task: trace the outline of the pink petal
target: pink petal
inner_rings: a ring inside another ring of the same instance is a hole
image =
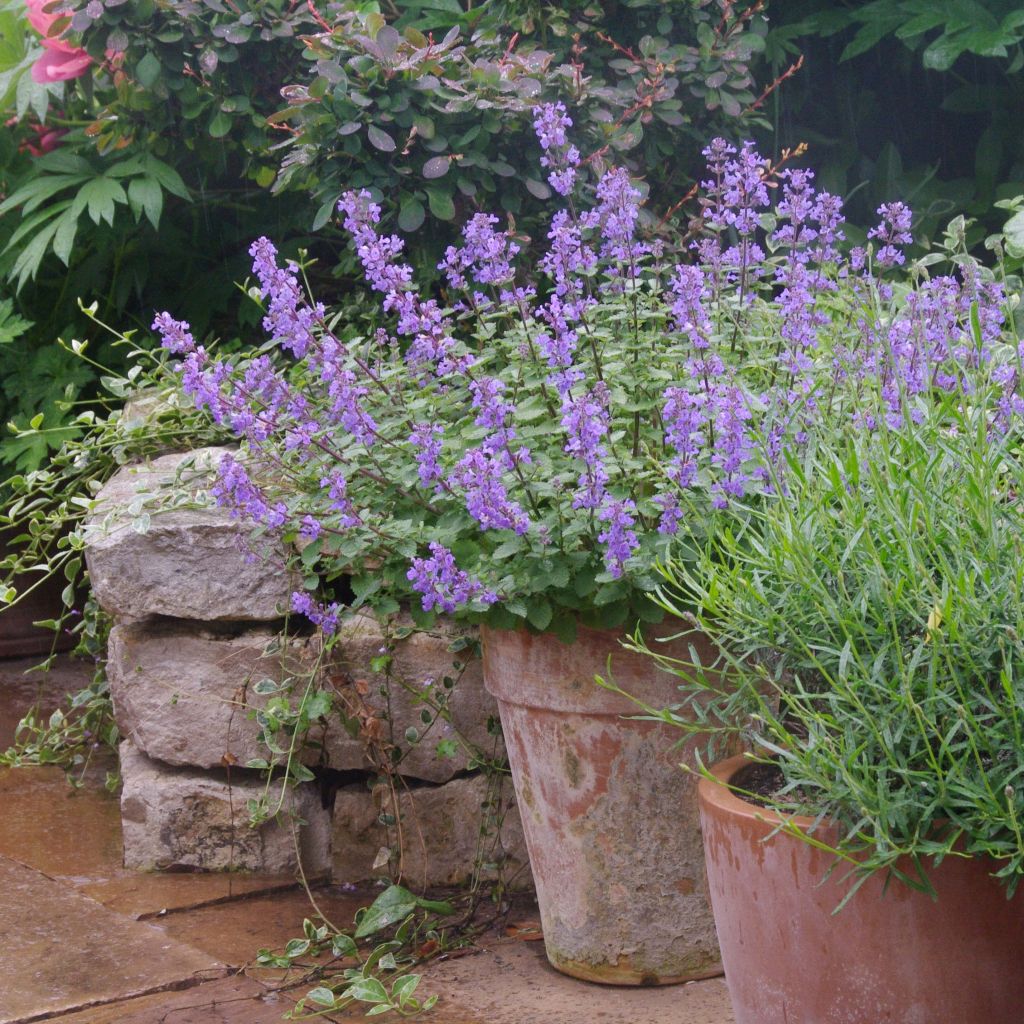
[[[32,66],[31,74],[34,81],[44,83],[69,80],[82,76],[92,63],[91,57],[84,51],[52,48],[47,47],[42,55]]]

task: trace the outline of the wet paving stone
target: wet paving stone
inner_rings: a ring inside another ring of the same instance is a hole
[[[51,1018],[53,1024],[282,1024],[282,1016],[293,1004],[286,996],[270,991],[246,977],[233,977],[202,984],[184,991],[161,993],[107,1004],[82,1011]]]
[[[0,1024],[21,1024],[60,1012],[176,986],[190,986],[224,973],[219,961],[175,940],[153,926],[128,919],[79,894],[75,889],[8,859],[0,857],[0,934],[5,938],[0,949]]]
[[[317,917],[305,894],[290,877],[235,874],[146,874],[123,869],[119,801],[103,789],[105,773],[118,767],[113,757],[99,756],[80,790],[70,789],[60,768],[0,768],[0,1024],[25,1024],[44,1020],[61,1024],[276,1024],[315,983],[251,966],[260,947],[279,948],[301,933],[303,918]],[[423,965],[420,994],[440,996],[437,1007],[421,1019],[427,1024],[734,1024],[722,980],[659,989],[607,988],[565,978],[547,965],[541,942],[490,938],[477,949]],[[63,661],[56,676],[21,678],[28,663],[0,662],[0,746],[6,746],[23,711],[38,697],[51,709],[88,680],[87,667]],[[314,893],[325,914],[340,928],[350,927],[355,910],[370,903],[380,890],[369,886],[350,894],[339,887],[319,887]],[[363,1006],[324,1019],[349,1022],[365,1019]],[[529,918],[535,907],[516,909]]]

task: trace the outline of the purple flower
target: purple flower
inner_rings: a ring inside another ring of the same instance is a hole
[[[704,304],[711,295],[706,273],[701,267],[692,265],[678,265],[668,285],[672,300],[669,308],[674,329],[685,336],[695,349],[701,350],[709,348],[712,325]]]
[[[330,509],[340,513],[339,525],[344,528],[349,528],[361,525],[362,521],[347,495],[347,482],[345,478],[339,471],[336,470],[329,475],[321,478],[319,482],[321,487],[326,489]]]
[[[268,301],[268,313],[263,322],[264,329],[298,358],[302,358],[315,340],[313,328],[323,321],[325,313],[323,305],[319,303],[311,307],[306,301],[298,282],[293,262],[286,270],[277,266],[277,250],[265,236],[254,241],[249,251],[253,261],[253,270],[259,280],[261,297]]]
[[[529,518],[519,503],[510,498],[504,482],[504,475],[513,469],[513,457],[505,450],[493,452],[484,447],[468,450],[456,466],[451,478],[451,483],[465,492],[467,509],[483,530],[494,529],[511,529],[521,535],[526,533],[529,527]]]
[[[433,485],[442,478],[443,472],[439,464],[439,457],[442,450],[442,437],[445,429],[440,424],[418,423],[414,427],[409,437],[409,442],[415,452],[420,482],[425,486]]]
[[[640,191],[632,185],[628,172],[623,168],[612,168],[603,175],[597,186],[598,204],[589,222],[598,225],[604,242],[601,251],[602,258],[628,265],[632,275],[637,260],[648,251],[648,247],[636,240],[636,228],[639,217]]]
[[[190,331],[190,326],[187,322],[174,320],[167,312],[157,313],[152,324],[152,330],[160,334],[162,347],[172,353],[181,355],[193,352],[196,348],[196,343]]]
[[[293,592],[291,598],[291,605],[292,611],[303,615],[315,625],[320,627],[323,632],[328,635],[334,634],[337,630],[341,607],[338,603],[327,605],[318,603],[306,592]]]
[[[623,572],[624,564],[639,545],[639,541],[635,532],[632,528],[636,522],[635,516],[636,508],[634,501],[628,500],[608,500],[597,513],[599,521],[607,524],[605,529],[598,534],[598,542],[605,545],[604,559],[607,571],[613,578],[620,578]]]
[[[425,611],[436,609],[450,613],[473,600],[488,606],[499,600],[494,592],[486,590],[483,584],[457,567],[453,553],[441,544],[434,542],[429,545],[430,558],[413,558],[407,577],[415,591],[422,595],[422,606]]]
[[[245,518],[273,530],[279,529],[287,521],[288,510],[282,501],[271,505],[263,491],[251,479],[242,463],[229,454],[225,454],[218,464],[215,482],[211,488],[211,493],[218,505],[227,508],[233,518]]]
[[[511,281],[514,275],[512,261],[520,250],[520,246],[511,240],[507,232],[495,232],[493,226],[498,223],[498,218],[492,215],[477,213],[467,222],[462,231],[464,242],[462,247],[449,246],[437,268],[445,272],[450,285],[454,288],[465,289],[469,286],[468,273],[476,285],[501,285]]]
[[[876,255],[876,261],[882,268],[887,268],[905,263],[905,257],[899,246],[910,244],[913,240],[910,231],[912,220],[912,211],[902,202],[883,203],[876,212],[882,219],[879,225],[869,231],[868,237],[879,240],[882,244]]]
[[[485,427],[491,432],[482,445],[485,450],[492,453],[509,448],[510,443],[516,436],[514,428],[508,425],[515,406],[503,398],[505,386],[501,380],[491,377],[485,377],[474,380],[469,384],[472,397],[472,407],[478,411],[474,421],[477,426]]]
[[[548,182],[558,195],[568,196],[573,190],[580,161],[579,149],[568,143],[566,132],[573,124],[562,102],[540,104],[535,111],[534,128],[544,153],[540,161],[542,167],[549,169]]]
[[[572,502],[573,508],[595,509],[601,506],[609,476],[604,464],[608,452],[603,442],[609,430],[609,395],[607,386],[600,382],[587,392],[575,397],[570,391],[562,396],[562,424],[568,436],[564,451],[572,457],[581,461],[585,467],[579,478],[579,488]]]
[[[685,488],[693,485],[697,477],[697,459],[704,445],[704,428],[707,422],[708,395],[704,392],[694,393],[679,387],[671,387],[665,390],[665,402],[662,412],[662,419],[665,426],[665,443],[676,452],[667,467],[668,475],[678,487]]]

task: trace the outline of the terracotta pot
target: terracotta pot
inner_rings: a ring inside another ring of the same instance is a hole
[[[623,689],[659,707],[678,702],[677,681],[646,658],[621,649],[619,632],[580,629],[576,643],[567,646],[553,636],[486,629],[482,630],[484,684],[497,700],[538,898],[548,959],[557,970],[586,980],[621,985],[666,984],[721,974],[712,919],[707,901],[694,780],[679,768],[680,761],[692,761],[695,742],[680,743],[681,733],[667,724],[623,719],[640,711],[633,703],[594,684],[594,675],[611,675]],[[665,653],[690,660],[686,641],[674,641]],[[689,637],[708,662],[713,652],[702,634]]]
[[[1020,1024],[1024,1019],[1024,896],[1007,901],[1005,888],[989,876],[996,864],[986,859],[947,858],[928,873],[938,893],[937,901],[894,880],[886,888],[882,876],[871,877],[838,913],[832,914],[847,890],[839,870],[822,882],[835,858],[790,835],[771,834],[778,817],[735,796],[721,784],[700,780],[700,809],[711,898],[736,1024]],[[712,772],[725,783],[747,762],[739,756],[717,766]],[[799,817],[792,820],[805,829],[813,820]]]
[[[53,648],[55,635],[52,630],[33,626],[32,622],[59,617],[63,610],[61,594],[66,584],[62,577],[49,579],[27,597],[12,607],[4,608],[0,613],[0,658],[26,657],[48,655]],[[12,530],[0,531],[0,561],[12,550],[8,546],[9,539],[15,535]],[[70,650],[75,644],[74,638],[64,634],[57,638],[56,650]],[[20,577],[14,581],[18,589],[26,588],[34,582],[33,578]]]

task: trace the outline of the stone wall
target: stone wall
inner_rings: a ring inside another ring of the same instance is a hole
[[[126,865],[142,869],[294,871],[300,855],[305,874],[351,882],[400,873],[409,884],[426,887],[466,882],[481,865],[531,885],[523,838],[510,782],[498,786],[471,767],[474,746],[500,758],[504,751],[493,727],[498,709],[484,688],[479,662],[448,650],[459,631],[450,626],[393,641],[375,618],[358,613],[343,624],[329,663],[320,658],[320,637],[283,635],[283,617],[296,581],[288,575],[284,552],[263,538],[254,551],[245,527],[209,502],[207,491],[222,449],[209,448],[186,454],[171,454],[120,471],[101,491],[86,527],[86,556],[95,596],[116,621],[110,637],[108,670],[115,713],[122,735],[122,809]],[[265,744],[262,724],[279,696],[296,705],[311,678],[329,693],[339,712],[315,721],[301,746],[276,733],[277,754]],[[249,762],[282,763],[290,749],[315,777],[288,788]],[[448,722],[427,712],[424,698],[446,700]],[[390,642],[391,663],[385,676],[372,663]],[[257,828],[249,825],[252,807],[272,812]],[[382,760],[395,766],[381,776]]]

